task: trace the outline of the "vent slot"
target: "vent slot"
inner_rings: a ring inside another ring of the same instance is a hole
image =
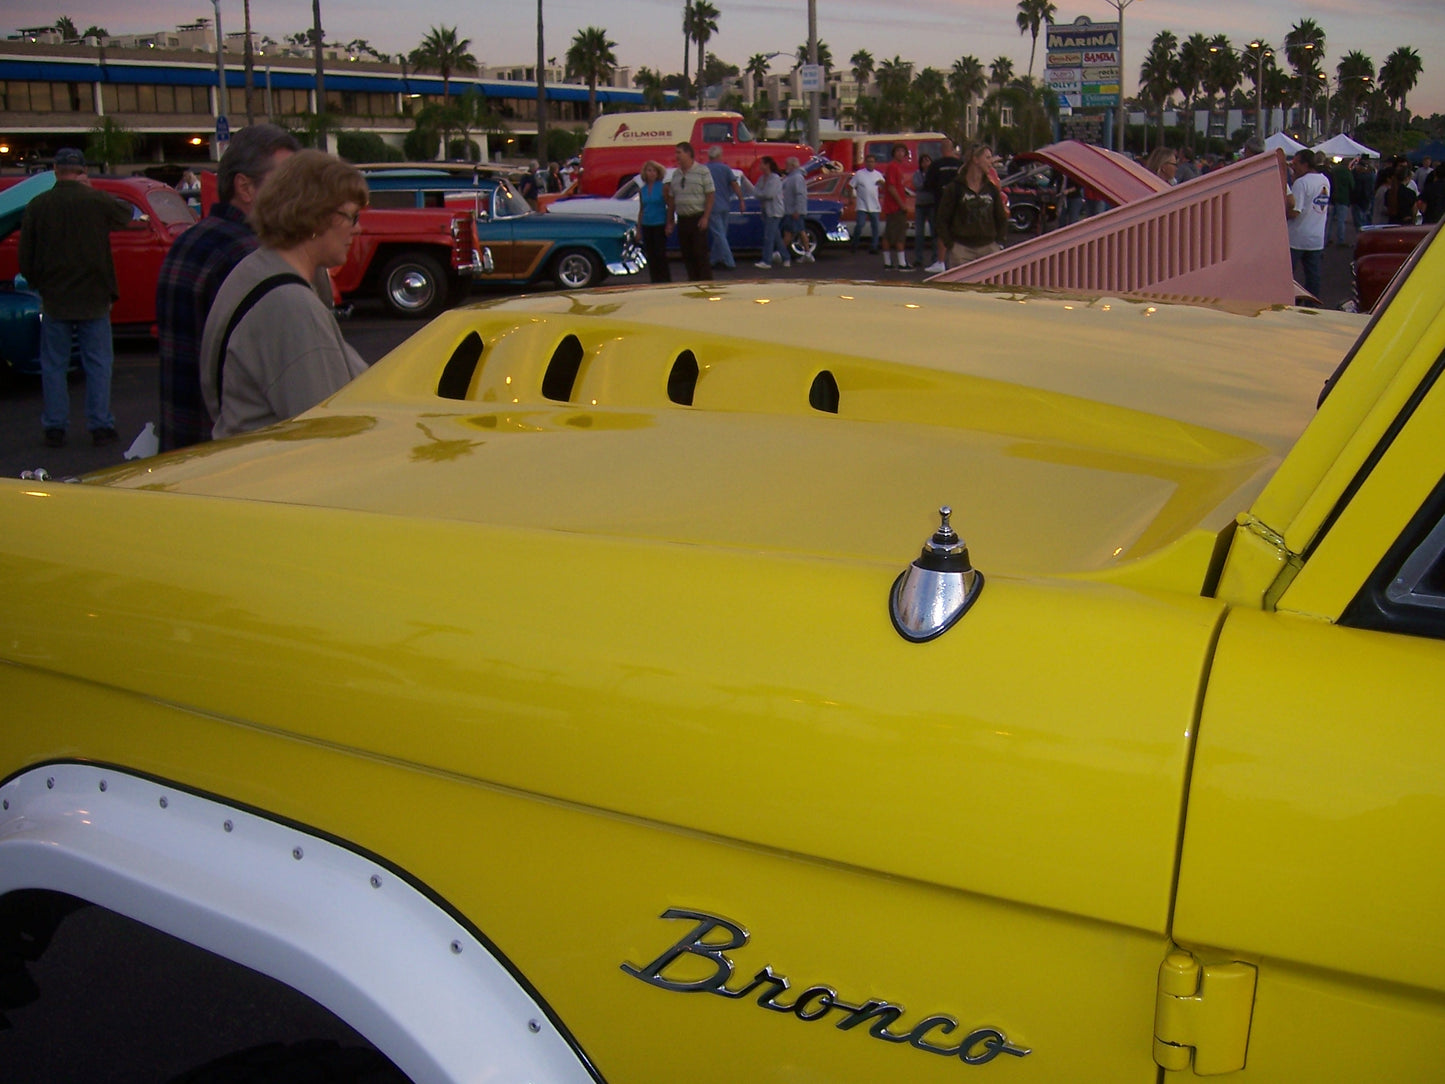
[[[839,413],[840,393],[838,385],[832,373],[826,369],[819,372],[813,381],[809,391],[809,405],[816,410],[835,414]]]
[[[584,351],[579,339],[574,335],[568,335],[557,345],[542,381],[542,394],[545,398],[560,402],[570,401],[584,356]]]
[[[670,401],[679,405],[692,405],[700,372],[696,358],[692,350],[684,350],[678,356],[668,376],[667,394]]]
[[[484,347],[479,333],[472,331],[458,344],[446,364],[437,385],[437,396],[449,399],[465,400],[482,355]]]

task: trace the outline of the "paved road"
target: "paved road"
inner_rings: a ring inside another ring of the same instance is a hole
[[[153,339],[118,343],[113,381],[113,406],[121,439],[117,445],[95,450],[83,428],[83,386],[77,378],[72,383],[72,422],[69,445],[59,450],[43,447],[39,423],[40,395],[38,378],[18,379],[0,387],[0,476],[16,478],[22,470],[44,467],[54,477],[76,476],[119,463],[127,447],[148,422],[157,418],[157,362]],[[741,279],[767,276],[818,279],[921,281],[926,277],[918,272],[883,271],[879,256],[829,250],[814,264],[794,264],[790,271],[763,272],[753,267],[753,259],[740,256],[736,271],[716,271],[718,279]],[[388,317],[375,305],[361,307],[345,325],[346,336],[368,362],[375,362],[421,327],[421,323]],[[1324,301],[1334,308],[1350,296],[1349,256],[1345,248],[1326,249],[1324,267]],[[509,295],[475,289],[471,300]],[[679,261],[672,264],[677,280],[684,275]]]

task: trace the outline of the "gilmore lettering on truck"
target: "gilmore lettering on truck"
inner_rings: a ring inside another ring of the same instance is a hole
[[[601,116],[594,122],[582,154],[581,194],[612,196],[622,184],[640,172],[643,163],[655,159],[665,167],[673,165],[675,144],[686,141],[692,144],[700,160],[706,160],[708,148],[715,145],[723,147],[722,161],[755,181],[759,175],[761,157],[772,156],[783,169],[789,156],[806,162],[815,153],[807,144],[758,141],[738,113],[711,111],[680,111],[663,113],[621,113]]]

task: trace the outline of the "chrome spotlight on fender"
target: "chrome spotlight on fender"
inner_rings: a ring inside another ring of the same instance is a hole
[[[962,616],[977,597],[983,585],[983,576],[971,566],[967,547],[950,525],[951,507],[945,506],[939,509],[941,524],[925,543],[919,557],[895,580],[890,595],[890,613],[895,628],[906,639],[913,642],[926,642],[944,633]]]

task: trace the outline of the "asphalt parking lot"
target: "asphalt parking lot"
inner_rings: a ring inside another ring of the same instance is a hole
[[[17,478],[22,471],[43,468],[54,478],[78,476],[120,463],[129,445],[158,414],[157,356],[153,339],[121,340],[116,345],[112,398],[120,439],[117,444],[95,449],[84,429],[83,384],[78,377],[72,379],[72,421],[67,445],[59,449],[46,448],[41,440],[39,379],[32,376],[0,382],[0,476]],[[779,279],[921,281],[928,277],[916,269],[905,272],[883,270],[880,257],[863,250],[853,254],[843,245],[826,249],[816,262],[766,272],[755,268],[753,255],[738,256],[737,269],[714,271],[717,280]],[[378,305],[362,303],[344,325],[346,337],[368,362],[373,363],[406,340],[423,322],[386,316]],[[1332,247],[1325,249],[1323,300],[1333,309],[1348,299],[1351,291],[1348,248]],[[510,296],[503,291],[473,289],[471,301]],[[674,258],[672,268],[675,282],[685,276],[680,262]],[[1015,234],[1014,244],[1025,238]]]

